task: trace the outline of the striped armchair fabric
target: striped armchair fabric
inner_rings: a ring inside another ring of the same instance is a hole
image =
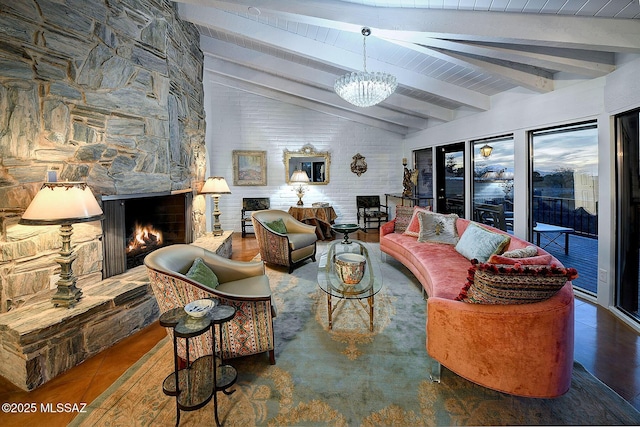
[[[315,226],[305,224],[297,220],[287,212],[279,210],[261,210],[252,213],[252,220],[262,260],[268,263],[289,267],[289,274],[296,267],[309,258],[315,261],[317,235]],[[282,219],[287,231],[286,233],[278,233],[265,225],[278,219]]]
[[[144,259],[153,292],[156,297],[161,313],[183,306],[192,301],[204,298],[216,298],[220,303],[233,306],[237,311],[234,319],[222,325],[223,357],[230,358],[268,352],[271,365],[275,364],[273,318],[277,315],[272,301],[268,278],[264,272],[264,264],[260,262],[244,262],[227,259],[207,250],[191,245],[172,245],[154,251]],[[220,282],[216,289],[208,288],[184,276],[196,257],[201,257],[217,276]],[[189,359],[193,360],[211,353],[212,338],[210,332],[189,340]],[[186,351],[184,340],[178,339],[178,352],[181,358],[186,359]],[[167,328],[168,334],[173,338],[171,328]]]

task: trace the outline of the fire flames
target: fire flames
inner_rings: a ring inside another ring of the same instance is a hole
[[[156,246],[161,245],[163,240],[161,231],[154,229],[152,225],[147,225],[143,226],[137,223],[136,222],[134,230],[127,246],[127,251],[129,252],[141,250]]]

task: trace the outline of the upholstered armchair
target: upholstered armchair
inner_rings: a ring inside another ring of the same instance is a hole
[[[144,262],[148,272],[152,289],[156,297],[161,313],[180,307],[184,307],[187,303],[204,298],[216,298],[220,303],[235,307],[237,311],[234,319],[222,325],[223,357],[230,358],[268,352],[271,365],[275,364],[273,318],[276,314],[268,278],[265,273],[263,262],[245,262],[227,259],[205,249],[193,245],[177,244],[158,249],[146,256]],[[219,283],[214,289],[188,278],[187,274],[196,258],[201,258],[217,277]],[[207,333],[189,340],[190,361],[211,353],[211,334]],[[183,340],[178,340],[180,358],[185,358],[186,350]],[[172,336],[172,328],[167,328],[168,335]]]
[[[315,261],[317,235],[315,226],[305,224],[297,220],[289,213],[279,210],[260,210],[252,213],[252,220],[262,260],[268,263],[289,267],[289,274],[296,267],[309,258]],[[278,223],[282,220],[283,229],[278,230],[274,223]]]

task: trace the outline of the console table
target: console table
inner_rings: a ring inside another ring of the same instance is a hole
[[[421,206],[421,200],[426,200],[429,202],[424,206],[431,206],[433,198],[432,197],[416,196],[405,196],[401,193],[396,194],[385,194],[385,204],[389,207],[388,198],[401,199],[401,206],[404,206],[405,199],[408,203],[408,206]]]
[[[220,347],[219,355],[216,356],[216,336],[215,325],[220,325],[233,319],[237,310],[231,306],[218,304],[207,314],[200,318],[190,317],[183,308],[175,308],[166,312],[160,316],[159,322],[161,326],[173,328],[174,371],[166,377],[162,384],[163,392],[167,395],[176,397],[176,427],[180,421],[180,411],[192,411],[203,407],[213,398],[216,425],[220,426],[217,409],[217,392],[221,391],[228,395],[235,392],[226,390],[233,385],[237,379],[237,372],[234,367],[224,364],[222,345],[222,330],[218,327]],[[211,330],[212,354],[201,357],[193,361],[189,361],[189,339],[201,335]],[[185,340],[186,354],[186,367],[181,370],[179,366],[178,345],[178,338]]]
[[[332,207],[304,207],[294,206],[289,208],[288,213],[298,220],[307,224],[315,226],[318,239],[323,240],[332,237],[332,230],[331,226],[337,217],[337,215]]]

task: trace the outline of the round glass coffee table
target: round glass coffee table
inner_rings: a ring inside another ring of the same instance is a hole
[[[351,246],[343,246],[336,241],[330,244],[327,252],[320,257],[317,276],[318,286],[327,294],[327,302],[328,324],[329,329],[333,329],[333,314],[336,309],[347,301],[352,301],[356,307],[360,307],[368,313],[370,331],[374,331],[374,296],[381,290],[383,283],[383,278],[378,260],[374,257],[369,257],[369,252],[365,243],[354,239]],[[366,262],[364,277],[357,285],[346,285],[339,277],[335,269],[335,255],[346,252],[355,253],[365,256]],[[337,299],[335,306],[333,302],[333,298]]]
[[[360,226],[357,224],[335,224],[330,227],[337,232],[343,233],[344,237],[342,243],[343,244],[350,244],[353,242],[349,241],[349,234],[360,230]]]

